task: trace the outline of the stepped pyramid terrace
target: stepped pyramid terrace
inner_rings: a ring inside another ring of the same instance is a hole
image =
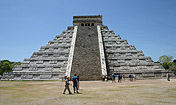
[[[93,16],[73,16],[73,26],[70,26],[58,36],[56,36],[53,40],[48,42],[46,46],[42,46],[38,52],[34,52],[30,58],[24,60],[21,65],[17,65],[14,67],[12,72],[6,73],[3,74],[2,80],[57,80],[61,79],[65,76],[71,77],[75,73],[79,75],[81,80],[100,80],[104,74],[105,75],[124,73],[127,78],[129,74],[134,73],[137,79],[150,78],[161,78],[166,76],[167,71],[159,64],[152,61],[151,57],[146,57],[142,51],[136,50],[135,46],[128,44],[127,40],[121,39],[120,35],[115,35],[114,30],[109,30],[107,26],[102,25],[102,15],[95,15]]]

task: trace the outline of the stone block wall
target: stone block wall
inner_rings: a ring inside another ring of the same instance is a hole
[[[129,45],[126,40],[121,39],[120,35],[115,35],[114,30],[109,30],[107,26],[102,26],[102,15],[95,15],[91,16],[74,16],[73,21],[73,26],[67,28],[67,30],[62,32],[61,35],[56,36],[53,40],[48,42],[47,46],[42,46],[38,52],[34,52],[30,58],[24,59],[21,65],[17,65],[14,67],[12,72],[8,73],[4,73],[1,80],[55,80],[62,79],[65,75],[70,76],[70,71],[72,77],[75,73],[80,76],[80,80],[100,80],[102,76],[107,74],[109,75],[113,73],[116,75],[120,73],[120,74],[124,73],[127,78],[129,74],[136,74],[137,79],[150,78],[160,78],[165,77],[167,72],[160,64],[154,63],[150,57],[146,57],[143,52],[136,50],[135,45]],[[170,72],[173,77],[173,73]]]
[[[4,73],[2,80],[51,80],[55,79],[56,80],[61,79],[65,76],[67,63],[70,49],[71,39],[72,41],[72,36],[74,32],[74,27],[68,27],[67,30],[62,32],[61,35],[55,37],[54,40],[47,42],[49,43],[45,46],[42,46],[38,52],[34,52],[30,58],[28,59],[24,59],[24,60],[21,65],[18,65],[13,68],[13,72],[11,73]]]
[[[108,72],[109,75],[113,73],[116,74],[126,74],[127,76],[132,73],[137,74],[135,75],[139,78],[161,78],[169,71],[167,71],[159,64],[153,62],[151,58],[152,57],[148,57],[144,56],[143,52],[141,51],[136,50],[135,46],[133,45],[129,45],[127,41],[128,40],[125,40],[121,39],[120,35],[115,35],[113,31],[108,29],[108,27],[107,26],[103,26],[102,28],[101,26],[101,31],[103,39],[105,52],[107,68]]]

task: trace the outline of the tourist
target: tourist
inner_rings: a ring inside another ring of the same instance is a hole
[[[121,77],[119,73],[118,78],[118,82],[121,82]]]
[[[136,75],[134,73],[133,76],[134,81],[136,81]]]
[[[108,80],[108,76],[106,74],[105,79],[106,83]]]
[[[168,81],[170,81],[170,74],[168,72],[166,75]]]
[[[122,79],[122,74],[120,74],[120,83]]]
[[[132,81],[132,80],[131,77],[132,79],[131,73],[129,76],[129,80]]]
[[[131,74],[131,81],[133,81],[133,77],[134,79],[132,72]]]
[[[65,94],[65,91],[68,90],[69,94],[72,94],[70,90],[69,85],[71,85],[69,82],[69,80],[70,78],[66,76],[65,77],[65,88],[63,94]]]
[[[123,72],[123,78],[125,82],[125,74]]]
[[[79,74],[77,77],[77,85],[79,91]]]
[[[106,79],[107,83],[108,82],[109,78],[107,74]]]
[[[115,84],[115,76],[116,75],[112,74],[112,84],[114,82]]]
[[[76,89],[77,93],[80,93],[78,91],[78,87],[77,82],[78,84],[78,79],[75,73],[74,76],[72,78],[73,82],[73,86],[74,92],[74,94]]]
[[[104,82],[105,80],[105,76],[103,74],[102,78]]]

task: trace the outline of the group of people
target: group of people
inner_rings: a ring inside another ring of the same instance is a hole
[[[115,81],[116,79],[115,80],[116,76],[113,74],[109,76],[104,76],[104,74],[102,78],[104,82],[105,81],[112,80],[112,84],[113,83],[117,82]],[[136,81],[136,75],[134,73],[132,74],[133,73],[129,74],[129,81],[132,81],[130,82],[135,81]],[[117,77],[118,78],[118,82],[121,82],[122,78],[125,80],[125,75],[124,74],[122,75],[123,74],[118,74]],[[166,75],[167,81],[170,81],[170,75],[168,72]]]
[[[136,75],[134,74],[130,74],[129,76],[129,80],[132,81],[136,81]]]
[[[104,76],[104,74],[102,78],[103,80],[104,81],[112,80],[112,83],[115,83],[116,81],[116,76],[113,74],[109,76]],[[119,82],[121,82],[122,78],[125,80],[125,78],[124,74],[122,75],[123,74],[119,74],[117,75],[118,81]]]
[[[113,74],[109,76],[103,76],[103,81],[104,81],[112,80],[112,84],[113,83],[117,82],[114,80],[116,80],[116,76]],[[125,80],[125,74],[119,74],[117,75],[118,81],[119,82],[121,82],[122,79]],[[130,74],[129,77],[130,82],[131,81],[135,81],[136,79],[136,75],[134,74]]]
[[[73,83],[73,87],[74,93],[77,92],[79,95],[78,89],[79,91],[79,75],[78,77],[75,73],[74,76],[72,78]],[[69,85],[72,85],[70,82],[69,84],[70,78],[66,76],[65,77],[65,88],[63,94],[65,94],[65,91],[68,90],[69,94],[73,94],[72,93],[70,90]]]
[[[121,76],[123,75],[122,74],[118,74],[117,76],[118,78],[118,82],[122,83],[121,82],[122,78],[125,78]],[[113,74],[111,75],[112,79],[112,83],[115,82],[113,83],[117,82],[115,80],[116,76]]]
[[[75,73],[74,76],[72,78],[73,84],[73,86],[74,94],[75,92],[80,93],[78,92],[79,88],[79,75],[78,77]],[[63,93],[64,95],[67,89],[70,95],[71,94],[73,93],[70,91],[69,85],[72,85],[70,82],[69,84],[70,78],[66,76],[65,77],[65,88]],[[116,81],[115,80],[116,76],[113,74],[109,76],[104,76],[104,74],[102,78],[104,82],[105,81],[112,80],[112,84],[114,82],[115,84]],[[125,75],[124,74],[122,75],[123,74],[119,74],[117,75],[118,81],[119,82],[121,82],[122,78],[125,80]],[[129,80],[132,81],[136,81],[136,75],[134,74],[129,74]],[[170,81],[170,75],[168,72],[166,76],[168,81]]]

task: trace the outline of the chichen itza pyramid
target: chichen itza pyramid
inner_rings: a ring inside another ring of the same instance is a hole
[[[135,73],[137,78],[161,78],[165,76],[167,72],[161,65],[152,61],[151,57],[144,56],[143,52],[136,50],[135,46],[128,44],[127,40],[121,39],[120,35],[115,35],[114,30],[109,30],[107,26],[102,25],[102,15],[96,15],[92,16],[73,16],[73,26],[67,27],[67,30],[62,32],[60,35],[55,37],[54,40],[48,42],[46,46],[42,46],[38,52],[34,52],[29,59],[24,59],[21,65],[17,65],[14,67],[12,72],[6,73],[3,74],[2,80],[57,80],[61,79],[65,76],[73,76],[76,72],[80,76],[80,80],[100,80],[103,75],[109,75],[113,73],[115,74],[124,73],[127,78],[130,73]]]

